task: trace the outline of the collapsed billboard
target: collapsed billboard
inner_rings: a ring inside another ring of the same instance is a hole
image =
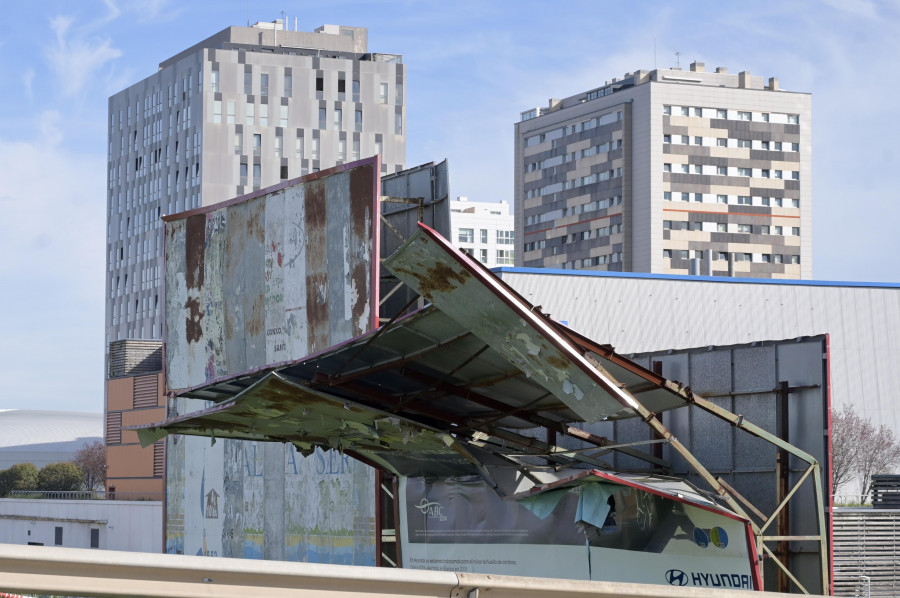
[[[371,330],[377,322],[378,271],[379,163],[377,157],[325,170],[232,200],[165,218],[165,328],[167,385],[171,394],[167,416],[172,417],[215,404],[221,397],[201,391],[185,395],[184,391],[222,379],[230,380],[297,359]],[[302,454],[288,444],[172,436],[167,439],[166,553],[363,565],[375,564],[374,473],[370,467],[324,447]]]

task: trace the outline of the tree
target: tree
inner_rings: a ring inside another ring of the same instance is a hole
[[[6,470],[0,471],[0,496],[5,496],[14,491],[23,491],[36,490],[38,482],[38,469],[33,463],[19,463],[11,467]]]
[[[45,491],[77,491],[81,489],[83,482],[83,475],[79,467],[74,463],[68,462],[48,464],[41,469],[38,476],[38,490]]]
[[[90,443],[86,443],[75,453],[74,462],[80,469],[83,475],[84,483],[84,490],[91,491],[103,488],[106,480],[106,448],[103,442],[97,441]]]
[[[860,416],[852,405],[844,404],[840,411],[833,414],[831,431],[832,445],[832,469],[834,493],[838,495],[840,487],[855,478],[859,480],[861,495],[866,497],[870,492],[872,475],[886,472],[894,468],[900,461],[900,447],[891,429],[883,424],[877,427],[870,419]]]

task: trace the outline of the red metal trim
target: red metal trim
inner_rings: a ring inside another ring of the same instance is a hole
[[[381,157],[379,153],[367,160],[375,159],[372,167],[373,177],[372,231],[371,235],[372,239],[370,295],[370,313],[369,330],[376,330],[379,326],[380,302],[380,253],[381,183]]]
[[[751,566],[751,575],[755,591],[762,591],[763,587],[761,571],[761,564],[757,551],[756,544],[751,525],[747,521],[745,528],[745,534]]]

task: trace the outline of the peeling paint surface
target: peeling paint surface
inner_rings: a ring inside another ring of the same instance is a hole
[[[372,330],[377,270],[371,263],[377,235],[379,180],[374,158],[345,167],[335,168],[262,192],[166,219],[166,361],[168,390],[177,391],[293,360]],[[213,428],[205,431],[213,439],[179,434],[167,437],[166,553],[360,565],[375,565],[374,473],[371,468],[336,451],[317,448],[300,453],[293,445],[262,441],[249,430],[238,441]],[[176,417],[216,405],[193,399],[170,399],[168,417]],[[271,407],[255,406],[255,417],[276,417]]]
[[[378,179],[373,164],[363,161],[353,168],[321,173],[292,185],[192,212],[181,218],[177,215],[166,219],[166,311],[167,381],[170,390],[185,390],[218,379],[294,360],[360,334],[374,327],[372,295],[377,288],[372,263],[378,216]]]

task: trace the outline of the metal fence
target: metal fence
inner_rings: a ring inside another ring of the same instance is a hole
[[[128,492],[86,491],[30,491],[14,490],[4,498],[27,499],[81,500],[128,500],[151,501],[162,501],[165,496],[165,492]]]
[[[900,596],[900,510],[864,508],[835,508],[833,514],[834,594],[838,596]]]

